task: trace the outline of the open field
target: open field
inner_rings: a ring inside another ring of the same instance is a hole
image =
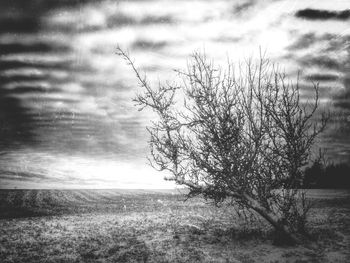
[[[226,207],[216,208],[205,203],[200,199],[193,199],[183,203],[183,197],[174,192],[118,190],[0,190],[0,262],[350,262],[350,191],[310,190],[308,196],[314,202],[308,227],[312,241],[306,241],[304,245],[293,247],[283,247],[273,243],[273,234],[269,226],[262,222],[244,223],[232,209]]]

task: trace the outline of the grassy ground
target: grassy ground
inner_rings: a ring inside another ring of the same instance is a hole
[[[0,256],[0,262],[350,262],[350,193],[346,191],[312,191],[309,196],[315,201],[310,217],[309,230],[313,240],[294,247],[283,247],[273,244],[272,231],[263,221],[247,225],[228,207],[216,208],[206,204],[201,199],[194,199],[184,203],[179,195],[158,192],[103,190],[12,190],[1,190],[0,195]]]

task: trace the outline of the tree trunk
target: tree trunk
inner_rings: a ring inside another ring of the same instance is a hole
[[[271,213],[265,208],[259,204],[256,200],[251,197],[247,195],[243,196],[246,201],[247,201],[247,205],[252,209],[255,211],[271,224],[275,229],[276,231],[288,239],[288,241],[292,242],[292,243],[296,244],[300,243],[300,239],[294,234],[292,232],[289,228],[289,227],[281,223],[275,215]]]

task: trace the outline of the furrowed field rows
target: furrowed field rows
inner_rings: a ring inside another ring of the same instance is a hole
[[[109,213],[132,212],[152,211],[162,209],[165,207],[184,206],[192,206],[194,202],[182,202],[183,198],[180,191],[172,190],[150,190],[102,189],[94,190],[90,189],[64,190],[0,190],[0,218],[9,218],[39,216],[87,213]],[[338,199],[349,200],[350,194],[349,190],[309,190],[307,194],[310,200],[319,206],[339,204]]]
[[[33,216],[54,215],[81,213],[121,212],[130,211],[149,211],[165,205],[171,205],[171,199],[178,200],[182,198],[174,192],[167,192],[138,190],[0,190],[0,218],[25,217]]]

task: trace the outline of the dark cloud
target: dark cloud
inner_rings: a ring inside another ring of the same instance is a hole
[[[56,52],[68,51],[68,47],[62,45],[58,45],[55,43],[40,42],[28,43],[23,42],[19,43],[20,42],[16,42],[14,43],[0,43],[0,55],[4,55],[16,53],[16,54],[21,53],[38,52],[42,53],[55,51]]]
[[[3,86],[4,85],[8,83],[18,82],[33,81],[40,81],[44,79],[45,77],[41,75],[27,74],[29,75],[17,74],[13,74],[9,75],[0,75],[0,84],[1,82]]]
[[[118,13],[107,18],[107,27],[111,28],[116,27],[118,27],[128,25],[141,25],[162,24],[171,24],[175,22],[173,18],[170,16],[147,16],[139,20],[135,19],[135,18],[122,13]]]
[[[302,97],[305,99],[311,100],[311,101],[315,98],[316,92],[315,94],[315,89],[314,84],[309,81],[308,82],[301,84],[299,84],[299,87],[302,94]],[[323,84],[318,86],[319,98],[329,98],[335,91],[334,87],[327,85],[326,85]]]
[[[131,118],[119,122],[118,118],[114,119],[104,115],[103,107],[94,100],[86,106],[79,106],[79,102],[84,104],[84,100],[96,96],[93,92],[102,82],[84,79],[89,85],[79,82],[75,79],[71,79],[72,75],[88,75],[91,69],[78,65],[70,58],[57,59],[65,52],[72,52],[68,49],[62,48],[58,44],[39,40],[36,42],[27,44],[18,39],[18,43],[14,41],[9,44],[3,45],[3,52],[10,56],[0,58],[0,145],[3,151],[12,150],[28,146],[52,153],[82,154],[92,156],[108,154],[113,154],[117,159],[140,158],[145,150],[140,151],[135,155],[136,151],[143,147],[131,142],[136,139],[143,133],[139,131],[140,120]],[[54,60],[32,60],[26,55],[35,52],[37,57],[42,54],[52,56]],[[71,83],[79,85],[83,89],[72,95],[68,90]],[[34,173],[22,173],[23,178],[34,178]],[[113,89],[117,87],[125,90],[126,88],[113,82]],[[55,72],[62,73],[64,77],[55,78]],[[56,108],[57,104],[65,106]],[[163,45],[155,43],[155,47]],[[104,88],[112,88],[105,84]],[[62,89],[68,84],[67,90]]]
[[[321,44],[322,46],[322,50],[323,52],[334,51],[338,51],[343,49],[347,46],[349,45],[350,39],[350,35],[342,35],[326,33],[327,34],[318,35],[313,32],[303,34],[299,36],[298,37],[295,41],[295,42],[288,46],[288,49],[293,51],[306,49],[310,48],[316,44]],[[297,33],[294,32],[290,32],[293,36]]]
[[[301,18],[312,20],[324,20],[333,19],[342,20],[346,20],[350,18],[350,9],[348,10],[338,11],[320,10],[316,9],[312,9],[306,8],[308,9],[303,9],[296,12],[295,15],[296,17]]]
[[[172,17],[168,16],[147,16],[140,20],[142,21],[138,22],[143,25],[156,24],[170,24],[174,23],[174,21]]]
[[[71,23],[65,23],[55,24],[51,25],[50,30],[59,31],[69,33],[73,33],[77,31],[84,32],[92,32],[105,29],[105,27],[110,28],[115,28],[127,26],[133,26],[138,25],[145,26],[149,25],[166,24],[172,24],[176,22],[173,17],[169,16],[151,16],[153,15],[146,16],[140,19],[134,17],[120,12],[111,15],[106,18],[106,26],[104,23],[92,25],[88,23],[79,23],[78,21]]]
[[[37,9],[36,12],[31,8],[33,8],[29,3],[34,1],[25,1],[25,2],[17,0],[11,1],[0,1],[0,34],[9,33],[31,33],[36,32],[40,29],[41,23],[40,19],[42,13],[43,13],[41,9]]]
[[[0,62],[0,71],[2,71],[14,69],[33,68],[40,69],[50,69],[54,70],[55,69],[60,70],[64,70],[70,68],[71,64],[69,61],[63,61],[51,62],[47,63],[43,61],[32,61],[28,60],[28,61],[16,59],[12,59],[2,59]]]
[[[74,61],[69,43],[62,43],[61,39],[57,38],[50,41],[37,33],[45,29],[42,20],[46,12],[62,6],[62,1],[55,1],[61,3],[56,5],[50,1],[21,1],[16,0],[6,3],[0,2],[0,38],[3,33],[10,34],[11,40],[0,41],[0,145],[3,152],[30,147],[42,149],[54,152],[71,152],[75,151],[84,152],[91,141],[95,140],[98,145],[102,141],[106,133],[106,126],[101,118],[87,114],[81,114],[73,112],[75,106],[79,103],[84,94],[71,96],[69,92],[62,90],[65,85],[72,82],[72,75],[87,74],[89,69],[84,69]],[[19,173],[13,174],[7,173],[8,175],[29,178],[40,177],[41,174],[27,173]],[[63,105],[69,110],[63,110],[56,107],[57,103]],[[72,5],[68,2],[82,3],[85,1],[67,1],[66,5]],[[118,145],[110,143],[110,149]],[[26,34],[24,38],[18,37]]]
[[[292,50],[296,50],[308,48],[313,45],[316,41],[320,41],[319,40],[316,36],[315,33],[306,33],[301,36],[292,44],[288,47],[288,48]]]
[[[0,34],[5,33],[31,33],[36,32],[40,30],[42,26],[41,18],[53,9],[70,6],[71,8],[80,6],[89,2],[93,2],[95,3],[98,1],[90,0],[62,0],[58,1],[36,0],[30,0],[26,1],[18,0],[12,0],[10,1],[0,1]]]
[[[321,135],[323,143],[323,147],[326,151],[326,153],[330,158],[330,160],[334,160],[342,162],[350,162],[350,108],[349,104],[345,105],[342,103],[346,101],[342,101],[339,105],[331,108],[331,115],[327,125],[327,130]]]
[[[341,109],[350,110],[350,76],[349,72],[350,66],[350,57],[345,57],[342,61],[338,61],[327,56],[326,55],[317,57],[309,55],[300,58],[296,58],[297,62],[304,68],[313,67],[324,68],[329,70],[333,70],[338,73],[325,73],[323,74],[319,73],[306,76],[305,79],[316,82],[321,82],[319,83],[330,81],[338,82],[342,87],[338,92],[334,92],[332,97],[333,105]]]
[[[15,148],[23,144],[33,142],[34,136],[32,113],[30,113],[29,109],[23,105],[22,101],[14,95],[20,93],[20,94],[24,93],[14,89],[15,90],[6,89],[3,85],[3,83],[0,79],[0,146],[3,150],[9,147],[11,148]]]
[[[335,81],[339,79],[339,76],[335,74],[310,74],[312,75],[308,75],[304,78],[307,80],[315,82],[326,81]]]
[[[85,4],[90,3],[102,2],[104,0],[62,0],[58,1],[46,0],[30,0],[26,1],[18,0],[13,0],[9,1],[1,1],[0,6],[1,10],[8,12],[7,13],[11,12],[16,14],[23,11],[23,12],[37,14],[41,14],[56,8],[67,7],[73,7],[80,6]]]
[[[38,95],[45,93],[53,93],[58,91],[58,89],[47,89],[46,87],[31,85],[19,85],[14,88],[11,89],[11,94],[15,95],[17,94],[21,94],[34,93]]]
[[[350,110],[350,74],[348,73],[343,79],[344,85],[344,89],[333,97],[334,105],[342,109]],[[350,117],[350,114],[349,115]],[[350,126],[350,123],[349,124]]]
[[[327,44],[323,50],[325,52],[340,51],[350,48],[350,35],[333,35],[334,37],[330,39],[329,40]]]
[[[252,0],[246,2],[242,3],[241,3],[234,5],[233,9],[233,13],[236,14],[240,14],[246,11],[252,7],[256,4],[256,1]]]
[[[333,104],[328,105],[327,110],[329,110],[331,114],[327,124],[326,129],[320,136],[320,147],[325,150],[326,155],[329,159],[329,161],[336,162],[350,162],[350,107],[347,108],[343,105],[339,105],[335,106],[333,102]],[[332,98],[336,100],[336,98]]]
[[[148,40],[140,39],[139,39],[132,44],[132,48],[135,49],[152,50],[157,50],[163,48],[168,45],[168,43],[164,41],[158,42]]]
[[[122,13],[118,13],[116,14],[111,16],[107,18],[107,25],[109,28],[126,25],[132,25],[136,23],[136,21],[133,17],[126,15]]]
[[[321,55],[317,56],[311,55],[305,55],[307,56],[300,57],[296,59],[299,64],[304,67],[316,67],[334,70],[339,70],[343,67],[342,66],[341,62],[326,55]]]
[[[339,110],[346,110],[350,109],[350,102],[349,67],[349,56],[339,56],[340,52],[346,52],[350,38],[350,35],[323,34],[319,35],[312,32],[310,33],[301,35],[297,39],[289,48],[292,52],[285,58],[294,60],[299,64],[302,69],[306,69],[310,68],[318,70],[320,72],[306,76],[305,79],[309,81],[318,82],[324,87],[325,83],[331,81],[335,83],[334,85],[342,88],[329,87],[328,98],[331,98],[333,105]],[[301,56],[297,56],[295,51],[307,49],[308,47],[310,51],[307,55]],[[317,43],[317,50],[314,49]]]
[[[347,124],[348,130],[349,132],[350,130],[350,50],[349,48],[347,56],[343,63],[342,73],[343,73],[342,81],[343,87],[338,93],[334,95],[332,99],[334,106],[338,109],[336,110],[344,111],[348,113],[347,116],[348,116],[346,124]],[[349,134],[350,136],[350,131]]]
[[[349,144],[350,136],[350,63],[349,45],[350,35],[322,34],[316,34],[312,32],[310,33],[301,35],[289,48],[291,52],[286,58],[296,61],[307,73],[309,69],[317,70],[316,73],[305,76],[306,81],[320,82],[320,98],[329,101],[321,104],[331,111],[332,115],[325,133],[321,135],[322,147],[327,150],[330,159],[334,161],[350,161],[350,148]],[[306,86],[301,89],[303,98],[310,99],[314,96],[311,86]],[[296,51],[308,49],[307,55],[302,56],[298,56]],[[326,83],[331,81],[333,84]]]
[[[1,17],[0,20],[0,33],[14,32],[19,33],[25,33],[36,32],[40,27],[40,23],[37,18],[38,17],[19,17],[21,18],[13,17]]]
[[[39,113],[31,108],[28,96],[36,100],[44,95],[60,91],[48,84],[53,78],[48,74],[41,74],[40,72],[60,70],[69,70],[67,62],[32,61],[25,59],[27,54],[31,54],[35,53],[39,55],[47,54],[56,56],[69,51],[68,47],[58,41],[53,42],[49,42],[42,40],[36,40],[30,43],[25,39],[19,38],[10,42],[4,42],[0,43],[0,55],[5,55],[0,57],[0,145],[2,150],[6,150],[19,148],[27,146],[35,146],[38,141],[37,135],[38,121],[36,118]],[[27,33],[36,29],[33,25],[39,23],[40,17],[40,13],[38,10],[37,22],[30,22],[28,27],[24,26],[20,28],[15,24],[6,28],[6,33],[16,34],[20,31],[24,31]],[[19,12],[12,18],[21,24],[27,22],[27,18]],[[0,36],[3,31],[0,25]],[[23,99],[22,95],[28,95]],[[0,13],[5,11],[0,9]],[[39,72],[40,74],[34,73]]]

